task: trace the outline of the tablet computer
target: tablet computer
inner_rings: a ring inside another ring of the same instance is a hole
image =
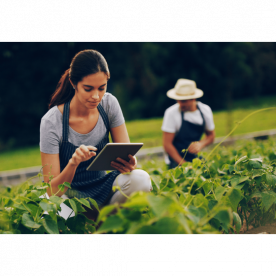
[[[127,161],[129,161],[129,157],[128,156],[129,154],[133,156],[136,154],[143,145],[143,143],[107,143],[106,145],[95,158],[87,168],[87,171],[95,171],[116,170],[115,168],[111,166],[111,161],[119,162],[115,160],[119,157]]]

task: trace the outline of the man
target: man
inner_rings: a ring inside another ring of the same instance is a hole
[[[165,112],[162,126],[163,136],[163,146],[168,156],[166,162],[171,169],[187,161],[191,162],[203,148],[212,143],[213,143],[215,136],[213,116],[211,109],[208,105],[196,101],[196,99],[203,96],[203,91],[196,88],[196,84],[194,81],[185,79],[179,79],[176,84],[175,87],[167,92],[168,97],[176,100],[178,102],[170,107]],[[200,140],[204,132],[205,134],[205,139]],[[188,149],[188,152],[182,152],[183,150]]]

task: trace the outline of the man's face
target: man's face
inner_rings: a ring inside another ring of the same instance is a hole
[[[186,111],[193,111],[195,107],[196,104],[196,100],[194,99],[191,99],[187,100],[177,100],[177,103],[180,105],[181,111],[185,112]]]

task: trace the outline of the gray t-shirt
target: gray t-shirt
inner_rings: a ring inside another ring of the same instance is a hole
[[[63,117],[57,106],[53,106],[42,118],[40,128],[40,151],[44,153],[51,154],[55,154],[59,153],[59,149],[61,145],[62,141],[62,119]],[[106,132],[106,128],[103,121],[103,120],[100,114],[99,118],[97,123],[93,130],[86,134],[81,134],[75,131],[69,126],[68,141],[76,146],[85,145],[90,145],[94,146],[98,144],[103,138]],[[100,103],[108,116],[110,128],[113,128],[122,125],[125,121],[119,104],[117,99],[110,93],[106,92],[102,99]]]

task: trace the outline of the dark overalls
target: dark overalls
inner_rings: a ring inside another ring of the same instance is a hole
[[[91,197],[97,202],[99,206],[103,205],[109,198],[112,190],[112,186],[115,179],[120,173],[119,171],[114,171],[107,174],[105,171],[87,171],[86,169],[90,164],[95,157],[94,155],[92,158],[86,161],[80,163],[78,166],[71,184],[72,189],[68,189],[65,194],[70,198],[74,197],[81,198]],[[75,151],[78,147],[74,145],[68,141],[69,121],[70,101],[64,104],[63,119],[63,127],[62,142],[59,155],[60,159],[60,167],[61,173],[68,163]],[[100,104],[97,107],[106,127],[106,133],[102,140],[95,146],[98,150],[97,151],[97,155],[109,141],[109,131],[110,129],[109,124],[108,117],[103,108]]]
[[[181,113],[182,123],[179,131],[176,135],[173,141],[173,144],[182,158],[185,156],[185,160],[190,162],[195,158],[197,157],[197,154],[193,154],[189,152],[182,152],[183,149],[188,149],[189,145],[193,142],[198,141],[202,138],[201,137],[205,130],[205,120],[203,115],[200,109],[197,104],[197,109],[199,110],[203,120],[203,124],[201,125],[197,125],[192,123],[185,120],[184,119],[184,113],[182,110]],[[169,167],[171,168],[175,168],[178,164],[169,156],[170,163]]]

